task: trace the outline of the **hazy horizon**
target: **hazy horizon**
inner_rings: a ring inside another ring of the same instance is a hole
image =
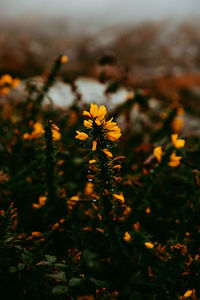
[[[134,0],[102,0],[98,2],[91,0],[78,0],[75,2],[67,0],[42,0],[28,0],[30,1],[22,0],[1,0],[1,8],[0,15],[2,20],[8,20],[19,21],[28,20],[30,24],[36,24],[38,20],[44,21],[46,17],[47,19],[66,21],[75,27],[85,24],[84,28],[88,28],[96,30],[101,29],[107,26],[111,26],[121,24],[129,24],[142,21],[161,21],[165,19],[170,19],[176,21],[191,20],[200,18],[200,0],[177,0],[176,2],[173,0],[142,0],[138,1]]]

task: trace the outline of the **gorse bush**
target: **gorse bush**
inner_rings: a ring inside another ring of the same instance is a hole
[[[170,106],[158,100],[152,105],[153,98],[145,91],[129,91],[123,103],[107,111],[108,107],[91,103],[89,107],[81,101],[77,87],[72,83],[73,90],[75,95],[73,103],[67,108],[59,108],[44,101],[48,96],[48,91],[59,74],[60,67],[69,59],[65,56],[59,56],[40,86],[33,81],[26,81],[24,93],[20,81],[7,74],[0,77],[0,207],[0,289],[2,299],[142,299],[200,299],[200,162],[199,158],[200,140],[198,134],[184,137],[184,108],[179,101]]]

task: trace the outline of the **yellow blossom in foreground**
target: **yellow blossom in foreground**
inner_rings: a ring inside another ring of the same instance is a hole
[[[151,249],[155,246],[150,242],[145,242],[144,244],[147,249]]]
[[[123,193],[119,193],[121,194],[113,194],[114,198],[117,200],[118,200],[122,203],[126,202],[125,201]]]
[[[191,296],[193,292],[193,290],[187,290],[184,295],[184,298],[187,298]]]
[[[162,154],[162,147],[160,146],[156,146],[158,147],[154,148],[153,153],[156,158],[158,162],[161,162]]]
[[[90,112],[85,111],[84,110],[83,115],[88,116],[91,118],[95,118],[99,119],[100,122],[105,116],[107,112],[105,106],[103,106],[103,105],[98,108],[99,107],[95,104],[91,103],[90,108]]]
[[[131,235],[127,232],[125,232],[125,236],[124,234],[123,239],[127,242],[129,242],[131,239]]]
[[[90,113],[87,111],[83,111],[83,115],[86,116],[90,117],[91,118],[92,117]]]
[[[113,156],[111,152],[107,149],[103,149],[103,151],[107,156],[107,157],[111,158]]]
[[[97,145],[97,141],[93,141],[92,151],[96,151]]]
[[[114,131],[109,131],[107,134],[107,138],[112,141],[115,141],[119,139],[121,135],[119,127],[116,126],[118,129]]]
[[[104,118],[107,112],[105,106],[103,105],[99,107],[99,110],[97,106],[98,105],[96,105],[92,103],[90,109],[90,113],[93,117],[93,118],[97,117],[100,121]]]
[[[178,139],[178,134],[172,134],[171,137],[172,142],[175,147],[178,148],[183,148],[185,145],[185,140],[183,139]]]
[[[103,123],[104,127],[104,128],[108,130],[107,134],[107,138],[112,141],[114,141],[118,140],[121,135],[120,128],[118,127],[116,122],[112,122],[113,118],[112,118],[108,121]]]
[[[170,162],[167,164],[171,167],[178,167],[176,166],[180,165],[180,161],[182,158],[182,156],[176,156],[175,152],[173,152],[170,157]]]
[[[84,121],[84,126],[90,128],[92,128],[93,122],[92,120],[87,120],[89,121],[85,120]]]
[[[95,122],[99,127],[101,125],[101,121],[98,119],[96,119]]]
[[[82,132],[76,131],[77,134],[75,138],[79,139],[80,140],[85,140],[89,137],[88,136],[86,133]]]

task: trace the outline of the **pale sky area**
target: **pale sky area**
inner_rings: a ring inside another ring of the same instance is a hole
[[[0,14],[1,19],[21,19],[19,20],[28,19],[31,23],[46,16],[54,19],[56,18],[65,20],[77,26],[83,22],[91,26],[103,28],[101,27],[126,23],[134,23],[140,21],[171,19],[179,21],[185,19],[200,19],[200,0],[0,0],[1,5]]]

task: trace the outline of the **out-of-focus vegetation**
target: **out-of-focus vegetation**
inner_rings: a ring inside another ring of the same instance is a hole
[[[113,299],[200,299],[200,218],[200,78],[199,31],[190,25],[180,25],[176,32],[167,31],[164,24],[146,24],[127,30],[106,43],[106,34],[93,38],[65,41],[48,37],[35,36],[31,40],[26,36],[19,35],[12,40],[13,32],[4,33],[0,40],[0,226],[0,291],[3,299]],[[96,105],[96,99],[84,99],[77,84],[77,76],[89,76],[104,84],[104,100]],[[73,99],[67,106],[56,106],[48,93],[57,81],[70,86]],[[122,87],[126,93],[125,99],[115,104],[115,95]],[[50,70],[48,63],[56,55],[55,61]],[[65,50],[68,56],[57,55]],[[110,100],[112,94],[112,106]]]

